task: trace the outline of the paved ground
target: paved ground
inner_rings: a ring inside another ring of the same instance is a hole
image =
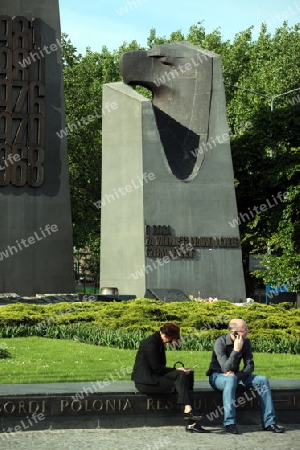
[[[67,430],[27,431],[11,434],[8,439],[6,435],[0,434],[0,450],[7,450],[125,450],[184,450],[219,450],[223,449],[238,450],[300,450],[300,425],[287,425],[285,434],[276,434],[262,431],[256,426],[240,426],[241,435],[226,435],[222,428],[210,428],[213,432],[206,434],[186,433],[183,427],[170,427],[117,429]]]
[[[245,426],[240,426],[241,435],[227,435],[221,427],[205,427],[212,432],[207,434],[186,433],[183,426],[146,427],[110,429],[80,429],[80,422],[75,429],[62,429],[34,431],[34,427],[17,433],[7,433],[7,427],[0,429],[0,450],[172,450],[219,450],[223,449],[230,450],[300,450],[300,424],[294,425],[285,425],[286,433],[277,435],[269,432],[264,432],[257,425]],[[60,385],[54,384],[28,385],[0,385],[0,395],[11,395],[35,393],[46,394],[73,392],[80,392],[88,383],[64,383]],[[112,384],[107,388],[111,392],[126,392],[135,391],[133,384],[120,382]],[[196,387],[206,389],[207,382],[196,381]],[[293,380],[295,387],[299,387],[299,379]]]

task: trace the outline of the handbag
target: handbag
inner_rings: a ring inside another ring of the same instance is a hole
[[[194,385],[194,371],[192,370],[189,371],[191,372],[186,372],[186,376],[188,377],[189,387],[191,391],[193,391]],[[181,367],[185,367],[183,363],[180,361],[176,361],[173,367],[176,368],[178,363],[179,365],[180,363]]]

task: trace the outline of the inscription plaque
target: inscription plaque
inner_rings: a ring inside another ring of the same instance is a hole
[[[30,20],[21,16],[10,17],[6,16],[0,16],[0,144],[0,163],[2,164],[0,174],[0,187],[10,185],[20,187],[26,184],[34,188],[41,186],[44,181],[45,137],[45,105],[44,60],[36,52],[37,58],[28,64],[28,54],[38,50],[41,41],[40,28],[40,21],[36,19]]]
[[[29,414],[35,414],[40,413],[45,415],[45,417],[58,416],[96,415],[133,414],[154,414],[160,411],[161,412],[181,414],[181,409],[177,402],[177,395],[171,395],[149,396],[136,393],[97,393],[85,395],[81,398],[78,398],[78,393],[68,394],[30,395],[4,396],[0,396],[0,412],[3,417],[25,417]],[[222,395],[212,390],[193,391],[194,407],[208,414],[217,411],[222,412]],[[300,404],[299,400],[300,396],[297,390],[273,390],[272,393],[276,410],[299,410]],[[259,411],[258,397],[254,395],[250,390],[243,392],[238,392],[235,405],[238,410],[247,410]]]
[[[193,258],[196,256],[195,252],[195,248],[240,248],[240,239],[235,237],[211,237],[189,236],[177,236],[173,234],[172,227],[169,225],[147,225],[145,228],[145,253],[147,257],[154,258],[162,258],[166,256],[170,257],[172,261],[181,258]]]

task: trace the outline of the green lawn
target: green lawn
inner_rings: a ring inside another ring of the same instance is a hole
[[[63,382],[104,380],[105,378],[117,380],[129,380],[136,351],[94,346],[73,341],[31,337],[25,338],[15,338],[5,339],[0,342],[7,345],[12,357],[7,359],[0,359],[1,384]],[[255,372],[266,375],[270,378],[299,378],[300,368],[300,355],[280,354],[264,354],[255,354]],[[197,363],[200,365],[195,370],[195,379],[208,379],[205,375],[210,359],[211,352],[181,351],[175,351],[169,350],[167,354],[168,365],[172,366],[178,360],[183,362],[188,367]]]

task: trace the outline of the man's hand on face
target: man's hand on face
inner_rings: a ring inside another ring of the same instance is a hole
[[[234,342],[234,351],[238,351],[237,352],[241,351],[241,350],[243,346],[244,341],[242,337],[242,336],[239,335],[235,337]]]

